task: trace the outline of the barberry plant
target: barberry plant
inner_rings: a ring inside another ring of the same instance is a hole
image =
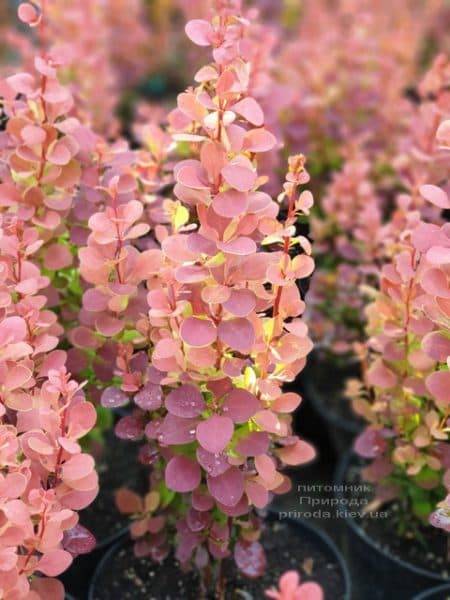
[[[41,291],[49,285],[49,279],[43,275],[34,259],[42,244],[38,229],[20,217],[30,209],[23,207],[16,213],[1,214],[0,243],[0,285],[1,289],[0,328],[0,435],[1,439],[0,512],[1,531],[0,540],[1,569],[0,590],[4,598],[25,598],[33,589],[40,599],[48,595],[63,599],[63,586],[51,578],[67,569],[75,555],[91,550],[95,542],[90,533],[78,524],[77,511],[91,503],[99,490],[92,457],[82,452],[78,441],[95,426],[96,415],[94,407],[84,399],[82,386],[73,380],[65,367],[66,353],[56,348],[62,330],[54,313],[46,308],[46,299]],[[52,579],[38,579],[34,577],[37,572]]]
[[[317,347],[336,356],[342,355],[346,357],[352,354],[354,344],[364,339],[364,308],[367,303],[367,298],[361,289],[377,280],[378,266],[382,259],[383,246],[381,233],[382,221],[382,201],[371,179],[371,164],[360,147],[352,150],[341,170],[335,173],[326,189],[321,202],[321,214],[312,217],[312,233],[320,267],[316,271],[310,290],[308,319],[313,337],[318,342]]]
[[[448,369],[449,343],[449,285],[448,254],[450,246],[449,230],[446,224],[439,226],[422,221],[418,212],[410,212],[408,218],[408,224],[398,241],[397,250],[391,262],[384,266],[381,274],[380,289],[375,300],[368,308],[368,334],[365,377],[365,387],[354,403],[356,411],[369,421],[369,425],[356,441],[355,447],[358,454],[373,460],[365,470],[365,476],[377,484],[379,494],[384,500],[400,497],[416,518],[426,521],[449,486],[449,439],[450,373]],[[424,185],[419,189],[425,200],[442,209],[450,207],[446,191],[434,185]],[[439,509],[430,520],[438,525]],[[445,510],[445,502],[440,510]]]
[[[124,96],[149,70],[151,63],[151,44],[153,39],[145,15],[145,8],[143,0],[107,0],[86,0],[69,5],[63,0],[35,0],[19,4],[18,17],[32,29],[25,37],[18,32],[14,34],[13,45],[20,58],[23,68],[28,71],[33,63],[37,47],[61,62],[60,79],[70,90],[75,99],[77,110],[83,121],[97,132],[110,138],[119,136],[120,124],[116,114]]]
[[[398,113],[397,124],[386,138],[386,148],[374,147],[371,134],[347,138],[341,152],[344,163],[340,171],[334,173],[319,203],[319,209],[312,219],[312,229],[317,258],[317,268],[311,289],[308,320],[311,324],[311,333],[318,346],[336,358],[341,354],[347,359],[358,355],[358,344],[364,340],[365,313],[364,309],[370,300],[369,286],[373,286],[384,263],[389,262],[396,251],[397,240],[408,226],[407,215],[417,209],[427,222],[440,224],[442,208],[426,201],[420,192],[421,186],[442,183],[448,175],[448,155],[440,149],[435,135],[440,122],[450,114],[450,107],[447,89],[449,78],[448,58],[439,55],[418,86],[418,104],[398,98],[392,101]],[[376,134],[382,129],[381,125],[370,130]]]
[[[238,568],[251,578],[262,574],[266,565],[255,508],[265,508],[273,494],[282,494],[291,488],[289,478],[281,472],[282,467],[306,463],[314,457],[314,448],[292,433],[292,414],[302,399],[295,393],[282,391],[282,383],[293,380],[302,369],[312,345],[301,316],[306,307],[296,282],[310,276],[314,268],[309,240],[295,232],[298,215],[307,215],[312,205],[312,193],[298,189],[309,180],[303,155],[291,157],[282,193],[276,202],[260,188],[267,179],[258,173],[258,157],[275,146],[276,139],[264,126],[264,111],[247,89],[252,66],[243,53],[248,22],[242,14],[240,2],[216,2],[213,19],[189,21],[185,32],[198,45],[212,47],[214,61],[196,72],[197,87],[178,95],[178,106],[169,117],[175,142],[191,144],[192,157],[175,165],[175,199],[168,202],[172,226],[159,226],[158,233],[161,249],[147,250],[140,271],[147,281],[148,313],[135,323],[140,336],[135,353],[118,359],[117,372],[121,374],[121,390],[110,388],[102,397],[105,404],[133,396],[135,411],[118,422],[116,430],[120,436],[146,440],[141,452],[141,461],[152,465],[151,489],[144,499],[125,489],[118,493],[119,508],[135,516],[131,528],[137,554],[159,560],[167,556],[175,537],[176,557],[184,567],[193,563],[201,570],[205,587],[222,559],[233,553]],[[91,239],[105,240],[104,248],[116,253],[118,238],[108,216],[92,223]],[[125,208],[121,219],[112,221],[127,234],[136,216]],[[134,256],[122,242],[123,266]],[[219,587],[224,584],[219,574],[216,578]]]
[[[45,597],[64,598],[64,587],[52,578],[68,568],[74,556],[91,550],[95,544],[93,536],[78,523],[78,511],[90,504],[99,492],[93,457],[82,451],[80,440],[93,429],[96,421],[95,408],[84,399],[83,385],[75,381],[68,370],[66,352],[56,348],[64,335],[62,312],[71,290],[70,275],[74,261],[74,253],[69,240],[68,216],[76,198],[83,171],[88,165],[92,136],[73,114],[73,97],[59,81],[57,71],[59,63],[42,52],[34,61],[31,72],[22,72],[0,81],[1,106],[6,129],[1,133],[0,202],[0,346],[0,425],[2,438],[0,500],[2,575],[0,579],[1,596],[5,598]],[[38,25],[40,18],[35,9],[21,7],[20,15],[29,17],[30,23]]]

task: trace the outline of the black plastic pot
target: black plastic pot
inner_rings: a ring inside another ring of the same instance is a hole
[[[112,430],[105,435],[105,443],[102,455],[96,459],[96,467],[99,474],[99,494],[92,504],[80,513],[80,523],[88,528],[96,538],[96,551],[103,551],[120,538],[127,531],[129,524],[129,519],[127,515],[122,515],[115,507],[115,491],[121,486],[129,488],[143,494],[147,491],[148,477],[148,469],[140,464],[138,460],[139,445],[134,442],[126,441],[117,438]],[[108,520],[103,520],[107,510]],[[108,527],[104,526],[108,522]]]
[[[129,516],[120,514],[115,508],[114,490],[122,485],[133,488],[140,492],[146,492],[147,480],[146,475],[147,469],[139,464],[137,459],[138,445],[132,442],[127,442],[116,438],[113,430],[106,433],[104,450],[106,454],[102,459],[101,455],[96,459],[97,467],[100,471],[100,490],[98,495],[91,506],[80,512],[80,523],[88,528],[96,538],[96,547],[91,553],[78,556],[73,562],[71,566],[61,577],[67,591],[74,595],[77,600],[86,600],[89,582],[97,565],[109,547],[123,537],[127,533],[129,525]],[[100,470],[109,464],[109,469],[113,476],[114,482]],[[112,531],[108,532],[104,526],[106,522]],[[108,520],[103,519],[107,508]],[[113,472],[117,470],[117,481]]]
[[[307,400],[325,423],[332,443],[337,453],[341,454],[346,451],[352,446],[354,438],[362,430],[362,421],[349,410],[342,412],[347,412],[346,417],[335,409],[340,402],[344,406],[349,407],[349,399],[344,396],[345,382],[348,378],[358,376],[358,362],[349,360],[346,364],[340,365],[318,352],[314,352],[308,359],[308,364],[301,377]],[[332,394],[334,402],[330,401]]]
[[[440,586],[434,587],[423,592],[414,597],[413,600],[448,600],[450,597],[450,584],[445,584]]]
[[[395,600],[411,600],[415,595],[429,588],[433,581],[438,582],[446,582],[450,581],[438,573],[414,565],[396,556],[380,546],[361,528],[356,520],[349,515],[349,507],[344,501],[344,494],[342,488],[346,481],[346,474],[355,456],[353,452],[347,452],[338,465],[335,478],[335,493],[342,510],[346,509],[345,521],[350,533],[344,553],[350,567],[352,582],[355,587],[367,590],[367,597],[371,600],[385,600],[390,590],[395,590]]]
[[[107,551],[107,547],[103,546],[95,549],[90,553],[85,555],[81,555],[75,558],[70,568],[59,577],[63,583],[67,592],[65,596],[65,600],[85,600],[87,596],[90,581],[97,566]],[[120,534],[116,536],[112,543],[113,544],[124,537],[128,531],[126,527]]]
[[[335,600],[350,600],[351,596],[351,584],[350,575],[342,555],[331,540],[320,530],[303,521],[295,521],[288,519],[281,520],[297,530],[300,539],[313,538],[315,543],[328,561],[333,562],[338,570],[343,587],[343,591],[342,595],[336,595],[334,590],[325,590],[325,597]],[[124,536],[119,542],[109,549],[98,565],[91,582],[88,596],[88,600],[98,600],[97,590],[100,585],[103,578],[108,572],[114,572],[114,558],[122,549],[126,550],[127,554],[133,552],[128,536]],[[161,595],[151,597],[163,600],[175,599],[167,594],[167,590],[158,588],[157,579],[152,579],[152,591],[161,594]],[[271,513],[268,518],[272,521],[279,521],[277,514]],[[189,588],[192,593],[192,598],[197,598],[198,595],[195,589]],[[149,562],[149,571],[154,570]],[[280,540],[280,549],[283,545],[283,540]],[[179,572],[178,578],[182,578],[183,574]],[[315,578],[316,582],[321,583],[319,578]],[[260,594],[255,599],[260,600]],[[182,600],[188,600],[186,596]],[[268,570],[270,574],[270,563]],[[249,599],[254,596],[248,596]]]

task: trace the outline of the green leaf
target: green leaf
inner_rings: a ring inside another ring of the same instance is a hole
[[[121,340],[123,343],[131,342],[135,339],[141,337],[141,335],[138,331],[133,329],[134,330],[126,330],[122,333]]]
[[[189,218],[189,213],[188,209],[179,203],[177,203],[176,209],[173,218],[173,223],[175,231],[177,231],[188,222]]]
[[[176,492],[167,488],[167,487],[163,481],[161,481],[159,485],[158,491],[160,495],[161,500],[160,505],[164,508],[168,506],[174,499],[176,495]]]

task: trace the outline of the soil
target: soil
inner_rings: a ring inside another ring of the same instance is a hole
[[[137,459],[139,444],[118,439],[111,430],[106,436],[105,443],[100,456],[96,460],[96,466],[99,476],[100,491],[94,502],[80,514],[80,523],[89,529],[96,538],[98,546],[110,539],[126,528],[129,522],[129,516],[120,514],[116,507],[115,500],[115,491],[120,487],[127,487],[141,493],[145,492],[146,478],[144,469]]]
[[[343,573],[332,552],[310,531],[290,525],[284,521],[273,521],[268,524],[263,543],[266,551],[268,568],[262,578],[255,580],[247,579],[237,572],[232,563],[227,565],[224,573],[230,572],[228,578],[232,580],[234,590],[226,594],[226,600],[261,600],[264,596],[264,590],[272,587],[286,570],[296,570],[300,573],[301,581],[315,581],[323,587],[325,598],[341,599],[345,597],[345,583]]]
[[[261,600],[264,596],[264,590],[272,587],[286,570],[295,569],[299,571],[302,581],[314,580],[320,583],[324,589],[325,597],[339,600],[345,598],[345,583],[344,576],[332,550],[314,533],[283,521],[274,520],[267,523],[263,541],[267,556],[268,567],[264,576],[256,580],[249,580],[237,573],[232,560],[228,560],[224,566],[225,577],[228,582],[225,600]],[[200,600],[198,576],[193,572],[181,574],[172,558],[157,566],[146,559],[135,559],[131,545],[127,542],[104,564],[96,582],[91,600],[108,600],[115,598],[126,600]]]
[[[356,362],[340,362],[324,355],[315,353],[308,360],[308,364],[304,375],[307,388],[311,389],[312,401],[317,405],[321,413],[331,413],[336,419],[349,424],[351,428],[356,431],[362,427],[363,421],[353,412],[350,401],[344,394],[347,378],[359,378],[359,368]]]
[[[173,559],[168,559],[161,564],[156,564],[145,558],[135,558],[133,548],[129,542],[118,548],[117,552],[105,565],[97,580],[91,600],[110,600],[114,598],[125,600],[199,600],[199,578],[195,572],[181,573]]]
[[[444,578],[450,577],[450,565],[446,560],[448,536],[442,530],[426,525],[418,524],[413,520],[409,520],[404,524],[404,517],[400,523],[403,513],[399,501],[394,501],[376,510],[378,514],[371,515],[357,516],[354,519],[356,526],[361,528],[381,551],[419,568],[434,572]],[[345,483],[353,484],[352,493],[346,492],[346,498],[356,500],[357,504],[356,511],[360,513],[367,502],[373,500],[374,494],[371,485],[361,479],[362,461],[355,458],[350,465],[345,476]],[[405,528],[404,533],[399,535],[400,524]],[[362,484],[364,484],[364,490],[358,491]]]

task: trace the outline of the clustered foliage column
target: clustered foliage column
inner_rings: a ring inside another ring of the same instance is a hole
[[[18,13],[20,19],[32,28],[41,48],[48,51],[48,56],[55,58],[62,63],[59,76],[69,87],[74,96],[78,112],[82,115],[83,121],[110,139],[119,135],[119,122],[115,115],[124,90],[135,84],[151,65],[152,55],[151,50],[152,34],[144,20],[142,3],[138,0],[123,1],[119,0],[85,0],[69,4],[64,0],[34,0],[20,4]],[[30,41],[30,36],[8,31],[7,36],[14,36],[10,43],[19,54],[22,63],[27,70],[33,65],[36,48]]]
[[[198,46],[212,46],[214,62],[200,69],[195,76],[198,86],[179,95],[177,109],[169,116],[176,142],[190,145],[192,158],[176,164],[172,228],[158,226],[161,250],[151,250],[145,261],[148,315],[138,320],[137,353],[116,364],[122,376],[122,391],[133,394],[136,410],[118,424],[118,430],[134,439],[145,436],[146,442],[141,452],[142,461],[153,465],[150,492],[143,500],[124,489],[118,495],[119,507],[137,517],[131,528],[138,554],[160,559],[167,555],[175,533],[177,557],[184,566],[192,561],[207,573],[210,561],[228,556],[232,550],[238,567],[250,576],[258,576],[265,568],[264,550],[259,542],[259,522],[253,509],[267,506],[270,496],[288,491],[290,480],[279,471],[284,466],[305,463],[315,455],[311,446],[292,434],[292,413],[302,400],[296,393],[282,393],[282,382],[292,381],[302,369],[312,345],[301,316],[305,308],[296,280],[310,276],[314,265],[308,240],[296,234],[295,223],[300,215],[307,215],[312,205],[312,194],[297,189],[309,180],[303,155],[291,157],[283,191],[277,202],[261,189],[267,178],[258,172],[258,156],[275,146],[276,139],[264,126],[264,114],[258,102],[247,92],[253,64],[247,61],[245,39],[249,23],[241,14],[240,2],[218,2],[212,21],[190,21],[185,31]],[[126,264],[134,253],[113,231],[111,224],[115,221],[109,213],[89,223],[93,229],[87,252],[94,243],[114,244]],[[127,207],[119,221],[122,240],[138,215],[126,217]],[[104,403],[111,404],[112,388],[105,392]],[[122,286],[120,268],[115,283]]]
[[[70,91],[59,83],[57,73],[58,63],[43,54],[35,59],[32,71],[16,74],[0,82],[1,104],[7,127],[1,135],[0,200],[0,506],[0,595],[5,598],[46,597],[63,598],[63,586],[52,578],[68,568],[74,555],[91,550],[95,541],[90,533],[78,524],[78,511],[91,503],[99,490],[93,457],[83,452],[78,441],[95,426],[96,414],[94,406],[85,400],[82,386],[73,380],[66,367],[66,352],[56,349],[64,330],[53,307],[58,304],[58,292],[55,284],[55,271],[72,267],[73,257],[68,240],[67,221],[84,168],[89,160],[86,144],[86,129],[72,116],[73,100]]]
[[[449,229],[447,223],[441,226],[424,222],[416,211],[407,214],[406,225],[397,241],[397,247],[393,260],[382,268],[380,288],[375,300],[367,309],[368,321],[367,363],[365,373],[365,382],[368,392],[363,389],[354,402],[355,409],[369,421],[369,426],[357,439],[355,447],[359,454],[374,461],[365,470],[366,477],[378,484],[378,496],[383,499],[402,498],[415,516],[423,520],[430,518],[432,524],[448,530],[450,521],[448,509],[444,501],[435,512],[436,505],[450,488],[449,434],[448,423],[450,400],[450,373],[448,369],[449,343],[449,271],[448,267],[450,244]],[[450,204],[446,191],[436,186],[427,184],[420,187],[422,198],[441,209],[448,209]],[[448,130],[448,121],[438,131],[439,136]],[[403,518],[409,518],[407,511]]]
[[[436,140],[436,131],[441,121],[450,114],[450,103],[447,89],[448,83],[449,61],[445,55],[438,55],[417,88],[418,103],[408,102],[403,96],[403,85],[389,102],[380,102],[375,105],[383,108],[377,119],[395,116],[395,124],[388,125],[390,133],[375,144],[375,139],[385,127],[370,120],[370,127],[364,136],[347,135],[340,145],[343,163],[339,171],[335,172],[325,189],[319,212],[312,219],[312,233],[315,241],[317,266],[310,291],[308,318],[313,339],[317,342],[316,348],[332,357],[346,360],[359,354],[358,346],[365,341],[365,321],[364,308],[370,301],[369,286],[376,286],[381,266],[390,261],[397,250],[397,239],[408,226],[407,215],[417,209],[429,223],[440,223],[442,208],[425,201],[419,191],[423,184],[441,184],[448,176],[448,157]],[[396,83],[401,76],[397,72]]]

